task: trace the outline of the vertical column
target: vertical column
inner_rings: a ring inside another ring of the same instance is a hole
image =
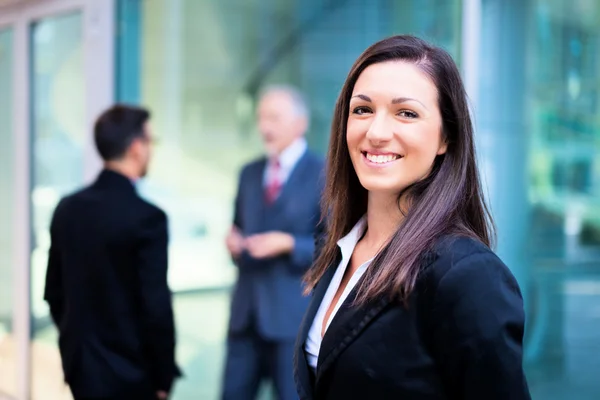
[[[141,44],[141,11],[142,7],[139,0],[116,0],[116,39],[116,65],[115,89],[117,101],[138,104],[141,98],[140,86]]]
[[[464,85],[469,98],[471,107],[478,104],[479,86],[479,59],[481,26],[481,0],[463,0],[462,5],[461,55],[461,63]],[[475,115],[475,109],[470,111]],[[477,125],[474,130],[477,132]]]
[[[544,280],[537,280],[533,291],[531,247],[531,213],[528,197],[528,160],[530,131],[526,111],[526,64],[527,22],[529,14],[529,0],[481,0],[481,20],[479,58],[479,85],[476,99],[477,143],[481,162],[480,167],[484,182],[484,186],[497,227],[497,253],[512,271],[521,286],[527,316],[525,360],[529,362],[537,360],[548,346],[549,328],[549,309],[548,294],[551,289]],[[559,315],[552,315],[552,326],[560,326]],[[466,77],[467,83],[473,85],[472,77]]]
[[[84,150],[85,154],[84,163],[84,180],[89,181],[95,178],[101,167],[101,160],[96,151],[92,133],[95,121],[99,114],[114,102],[114,72],[115,68],[114,55],[114,43],[115,19],[114,0],[106,0],[99,2],[92,0],[86,0],[84,6],[83,47],[84,51],[86,118],[86,137]],[[131,79],[132,82],[136,82],[140,79]]]
[[[526,257],[529,226],[529,214],[527,194],[527,163],[528,137],[525,116],[525,44],[526,30],[525,23],[527,2],[522,0],[483,0],[482,5],[481,41],[479,62],[480,82],[476,115],[478,126],[478,146],[482,162],[482,173],[487,184],[486,188],[498,231],[498,254],[510,268],[518,280],[522,288],[526,303],[529,301],[528,290],[530,283],[530,264]]]
[[[15,287],[14,296],[15,311],[13,331],[17,342],[17,400],[29,399],[30,389],[30,274],[31,229],[30,212],[31,167],[30,120],[29,112],[30,92],[29,72],[30,68],[29,22],[24,18],[20,18],[15,25],[14,58],[14,83],[13,88],[14,110],[14,151],[15,169],[14,203],[16,207],[14,211],[14,259],[15,273],[14,277]]]
[[[164,113],[166,122],[165,125],[169,130],[168,134],[169,140],[174,147],[179,148],[183,146],[181,142],[182,126],[183,115],[182,111],[183,93],[182,89],[183,61],[182,45],[184,24],[185,23],[182,0],[170,0],[164,3],[166,7],[165,22],[165,42],[164,77],[163,92],[165,96],[164,106],[164,110],[154,110],[152,111]]]

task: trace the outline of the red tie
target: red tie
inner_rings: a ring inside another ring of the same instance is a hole
[[[267,204],[271,204],[275,201],[279,194],[281,190],[281,183],[279,178],[280,170],[280,162],[276,159],[269,163],[270,170],[268,175],[268,179],[265,192],[265,196]]]

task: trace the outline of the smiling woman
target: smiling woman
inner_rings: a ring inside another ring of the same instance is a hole
[[[414,183],[426,177],[436,156],[446,153],[447,144],[441,130],[441,120],[437,102],[437,89],[424,73],[411,63],[391,61],[368,66],[358,79],[351,98],[346,137],[353,166],[364,188],[371,191],[381,190],[399,193]]]
[[[338,99],[332,125],[323,211],[328,213],[326,240],[312,269],[306,275],[307,291],[314,293],[299,333],[295,351],[296,379],[300,399],[376,398],[381,399],[530,399],[530,395],[522,368],[522,345],[525,313],[518,284],[509,270],[490,249],[494,228],[483,198],[477,170],[472,127],[464,89],[458,69],[447,52],[413,36],[395,36],[373,44],[355,62]]]

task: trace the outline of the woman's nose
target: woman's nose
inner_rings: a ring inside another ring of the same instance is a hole
[[[367,139],[375,144],[392,140],[393,135],[393,131],[391,122],[387,116],[383,114],[380,115],[376,115],[373,119],[371,124],[368,130],[366,135]]]

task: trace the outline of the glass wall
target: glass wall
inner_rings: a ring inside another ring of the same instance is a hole
[[[536,384],[534,394],[539,399],[595,399],[600,397],[600,356],[600,257],[600,24],[600,2],[587,0],[565,1],[534,0],[529,6],[533,15],[527,28],[526,108],[530,130],[529,149],[529,189],[527,194],[531,205],[532,259],[534,276],[532,305],[536,304],[530,338],[530,354],[539,365],[530,368],[531,380]]]
[[[50,243],[49,232],[50,219],[59,198],[83,185],[84,146],[88,134],[85,121],[85,95],[82,39],[82,17],[80,13],[76,13],[42,19],[31,26],[31,48],[32,62],[30,76],[32,88],[31,122],[32,164],[32,186],[31,191],[32,213],[31,298],[34,341],[33,346],[32,399],[46,400],[50,392],[54,399],[70,398],[70,392],[63,382],[62,370],[58,353],[56,331],[51,321],[47,305],[43,300],[47,255]]]
[[[17,378],[15,374],[17,360],[16,356],[15,339],[11,336],[14,301],[13,278],[14,274],[13,233],[14,186],[13,127],[13,88],[12,84],[13,74],[13,35],[11,29],[1,29],[0,34],[0,221],[3,221],[0,225],[0,394],[16,395]]]
[[[527,313],[525,357],[528,378],[534,399],[597,399],[600,395],[599,371],[600,323],[598,308],[600,301],[600,225],[598,220],[600,163],[600,120],[599,115],[600,63],[600,3],[594,1],[504,0],[482,0],[480,75],[477,111],[478,135],[484,175],[487,179],[492,209],[498,228],[498,253],[519,279]]]
[[[528,73],[532,119],[532,174],[531,197],[534,204],[552,214],[557,214],[570,219],[565,233],[574,239],[564,251],[568,257],[586,257],[587,251],[600,246],[600,164],[597,160],[600,134],[600,28],[597,23],[600,19],[600,6],[599,2],[577,1],[572,4],[535,1],[536,24],[531,27],[531,57]]]
[[[308,139],[312,149],[324,153],[327,144],[333,107],[346,75],[357,56],[374,41],[396,33],[416,33],[443,46],[460,59],[461,2],[441,0],[338,0],[333,2],[268,0],[252,2],[237,0],[162,0],[146,1],[122,0],[118,3],[119,17],[117,75],[119,100],[137,102],[152,108],[154,129],[159,139],[150,173],[140,187],[142,193],[169,213],[171,233],[169,282],[175,292],[175,308],[179,338],[178,356],[187,377],[175,387],[175,399],[217,398],[221,376],[229,304],[228,289],[236,277],[224,245],[224,238],[231,224],[233,200],[240,166],[261,153],[261,144],[255,127],[254,110],[257,92],[261,86],[271,83],[293,83],[305,92],[310,103],[312,118]]]

